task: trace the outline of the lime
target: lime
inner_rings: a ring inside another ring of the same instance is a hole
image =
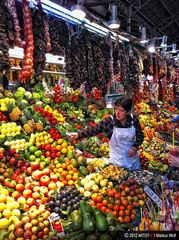
[[[36,162],[41,162],[41,159],[40,158],[36,158],[35,161]]]

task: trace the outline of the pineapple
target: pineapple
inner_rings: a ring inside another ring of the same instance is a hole
[[[44,128],[42,123],[38,122],[35,123],[36,127],[36,130],[39,131],[44,131]]]
[[[11,121],[15,121],[19,120],[22,115],[22,113],[20,109],[12,102],[10,102],[9,104],[8,102],[7,108],[8,114],[9,112],[9,116],[11,120]]]
[[[28,134],[30,134],[34,132],[34,129],[29,125],[31,124],[27,123],[23,125],[23,130]]]

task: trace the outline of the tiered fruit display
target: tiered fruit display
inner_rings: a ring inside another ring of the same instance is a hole
[[[22,130],[21,126],[19,126],[15,123],[17,122],[10,122],[6,123],[2,123],[2,125],[0,127],[0,138],[8,137],[11,136],[13,137],[20,134],[21,132],[21,128]]]

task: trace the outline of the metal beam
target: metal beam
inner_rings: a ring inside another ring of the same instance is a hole
[[[133,11],[133,15],[134,14],[137,12],[151,1],[151,0],[144,1],[144,2],[143,4],[141,0],[137,0],[133,3],[131,0],[131,5],[132,3],[134,7],[135,5],[135,11]]]
[[[174,15],[169,9],[166,4],[164,0],[160,0],[160,1],[164,7],[168,12],[173,19],[174,23],[175,21],[179,28],[179,22],[175,19]]]
[[[109,3],[113,1],[105,0],[101,0],[103,1],[97,0],[99,1],[89,2],[88,2],[84,4],[86,7],[93,7],[103,5],[109,4],[111,4]]]

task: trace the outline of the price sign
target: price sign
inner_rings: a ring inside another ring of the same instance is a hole
[[[146,186],[145,185],[144,190],[149,197],[161,208],[162,208],[162,201],[158,196],[150,187]]]

